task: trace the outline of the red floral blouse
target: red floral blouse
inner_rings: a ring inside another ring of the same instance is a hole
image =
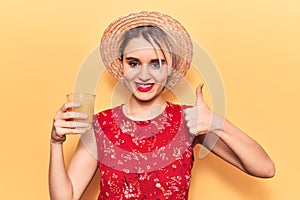
[[[100,192],[98,200],[108,200],[132,199],[146,200],[144,199],[159,200],[167,199],[174,200],[187,200],[193,162],[193,138],[189,133],[184,120],[182,110],[187,107],[174,104],[168,102],[165,111],[151,120],[141,121],[134,121],[125,116],[120,106],[99,113],[95,116],[94,125],[93,123],[97,143],[98,155],[98,164],[100,171]]]

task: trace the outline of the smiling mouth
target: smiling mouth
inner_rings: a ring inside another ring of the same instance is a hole
[[[136,83],[136,87],[138,91],[143,92],[147,92],[151,90],[153,88],[154,84],[155,83]]]

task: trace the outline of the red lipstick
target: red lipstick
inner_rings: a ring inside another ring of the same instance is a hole
[[[136,87],[138,91],[139,90],[141,92],[147,92],[151,90],[153,88],[154,84],[155,83],[136,83]]]

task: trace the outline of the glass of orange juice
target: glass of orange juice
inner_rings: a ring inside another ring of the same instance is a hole
[[[87,123],[89,124],[89,127],[81,128],[76,128],[83,130],[81,129],[87,130],[91,129],[92,125],[93,118],[94,112],[95,96],[94,94],[86,93],[69,93],[71,94],[67,94],[67,101],[70,102],[76,102],[80,103],[80,107],[74,107],[68,111],[78,112],[83,113],[88,115],[88,118],[86,119],[76,119],[75,121]]]

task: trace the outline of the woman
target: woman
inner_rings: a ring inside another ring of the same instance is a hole
[[[82,113],[67,112],[72,107],[76,107],[81,105],[71,102],[65,103],[55,117],[51,137],[51,153],[50,158],[49,181],[51,199],[79,199],[99,166],[101,177],[99,199],[188,199],[188,193],[193,163],[193,148],[195,144],[200,143],[209,149],[215,154],[248,174],[258,177],[273,177],[275,172],[274,164],[260,145],[254,140],[221,116],[215,116],[203,100],[202,91],[203,83],[196,90],[197,102],[195,107],[173,104],[164,100],[162,96],[163,91],[175,85],[189,68],[192,56],[192,45],[189,35],[179,22],[162,13],[142,11],[124,16],[111,23],[104,33],[101,42],[101,56],[109,72],[126,86],[131,93],[131,97],[126,103],[111,109],[103,111],[95,115],[93,125],[95,142],[97,147],[96,156],[92,154],[84,139],[81,140],[68,168],[65,167],[62,146],[67,134],[79,133],[78,127],[85,127],[89,124],[77,123],[69,119],[83,119],[87,117]],[[204,139],[209,134],[218,139]],[[87,135],[92,133],[83,133],[83,139]]]

